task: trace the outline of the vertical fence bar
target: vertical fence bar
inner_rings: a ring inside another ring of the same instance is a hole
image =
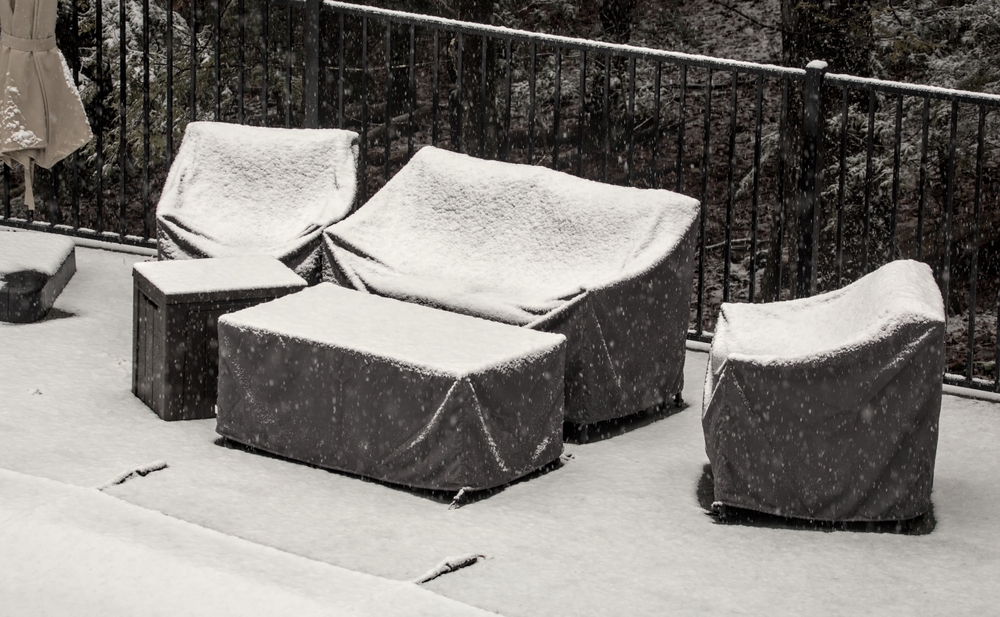
[[[584,127],[585,121],[586,72],[587,60],[587,53],[585,49],[580,52],[580,70],[578,100],[577,148],[576,159],[576,174],[579,178],[583,176]]]
[[[801,298],[815,294],[817,290],[817,271],[818,243],[820,216],[818,211],[821,189],[819,179],[820,152],[823,136],[822,91],[824,75],[828,66],[826,62],[814,60],[807,64],[803,95],[802,153],[802,165],[800,179],[800,194],[798,202],[798,247],[796,296]]]
[[[686,120],[685,116],[687,81],[687,66],[683,64],[680,67],[680,85],[678,115],[677,136],[677,158],[676,162],[677,172],[675,191],[679,193],[683,192],[683,155]],[[700,305],[701,300],[699,295],[698,301]]]
[[[842,285],[843,263],[843,221],[846,191],[846,153],[848,114],[849,109],[848,88],[844,86],[841,93],[842,97],[840,137],[839,166],[836,235],[836,247],[835,288],[839,289]]]
[[[292,90],[292,57],[293,53],[292,49],[293,43],[292,8],[292,2],[288,1],[286,7],[286,30],[285,53],[285,75],[284,94],[285,116],[285,128],[291,128]]]
[[[528,139],[527,164],[533,165],[533,155],[535,130],[536,90],[536,74],[537,46],[533,41],[529,48],[529,97],[528,120]]]
[[[362,21],[362,55],[361,78],[361,123],[359,157],[360,192],[358,206],[363,205],[367,200],[367,167],[368,145],[367,141],[368,119],[367,91],[368,87],[368,16],[363,16]]]
[[[699,336],[703,333],[706,245],[706,240],[708,185],[708,170],[710,151],[711,121],[711,114],[713,82],[713,70],[710,66],[707,70],[705,85],[705,106],[703,128],[702,177],[701,190],[701,211],[699,227],[699,252],[696,331]]]
[[[338,128],[345,129],[345,39],[344,14],[339,12],[338,17],[339,33],[338,50]]]
[[[268,105],[269,83],[269,51],[268,47],[269,31],[269,4],[270,0],[263,0],[262,19],[262,35],[261,39],[262,49],[262,89],[261,93],[262,115],[262,126],[268,126]]]
[[[80,166],[79,151],[77,150],[72,155],[72,223],[74,230],[78,230],[80,226],[79,164]],[[72,22],[71,26],[72,36],[77,45],[77,50],[72,56],[72,69],[73,83],[79,88],[79,67],[80,61],[79,44],[79,11],[77,2],[71,2],[72,8]],[[144,36],[148,39],[148,4],[144,13]],[[144,54],[144,59],[148,65],[148,59]],[[9,201],[4,205],[9,206]],[[6,216],[9,217],[9,211]]]
[[[892,211],[890,223],[890,260],[894,260],[898,258],[898,241],[896,236],[898,212],[900,163],[903,101],[903,96],[899,93],[896,100],[894,139],[894,146],[892,192]]]
[[[433,54],[434,60],[432,78],[432,145],[437,146],[439,138],[439,84],[440,62],[440,32],[436,27],[433,31]]]
[[[215,10],[214,35],[214,70],[215,92],[215,103],[214,120],[218,123],[221,119],[221,27],[222,5],[220,0],[213,0]]]
[[[781,292],[783,269],[784,232],[786,225],[786,199],[785,182],[788,165],[788,132],[789,94],[790,82],[786,76],[782,81],[781,105],[779,119],[779,162],[777,196],[778,213],[776,246],[777,254],[773,256],[776,266],[776,281],[775,300],[781,300]]]
[[[734,188],[736,137],[736,131],[738,84],[738,71],[732,71],[731,82],[730,118],[728,148],[727,191],[725,237],[725,242],[723,250],[723,301],[728,302],[730,298],[730,286],[732,251],[732,218],[735,199]]]
[[[143,196],[142,200],[143,222],[143,240],[148,241],[151,234],[151,218],[152,212],[150,200],[150,159],[151,155],[150,134],[150,108],[149,85],[150,72],[149,67],[149,0],[143,0],[142,7],[143,69],[143,121],[142,125],[143,139]]]
[[[409,79],[407,100],[408,104],[407,156],[407,160],[413,157],[414,151],[413,135],[415,130],[415,123],[414,116],[416,104],[416,76],[415,72],[416,68],[415,55],[415,26],[411,23],[409,30],[408,79]]]
[[[242,125],[245,124],[245,103],[244,99],[245,81],[245,27],[246,21],[245,0],[238,0],[237,10],[238,12],[238,28],[237,37],[238,41],[237,78],[237,122]]]
[[[190,42],[189,46],[190,54],[190,68],[189,101],[190,108],[189,121],[193,122],[197,120],[197,69],[198,65],[197,56],[197,0],[190,0]]]
[[[320,128],[320,111],[319,98],[321,77],[320,64],[320,34],[321,0],[306,0],[304,6],[305,12],[303,28],[304,32],[303,44],[304,60],[303,87],[303,100],[304,114],[303,123],[306,128]]]
[[[653,140],[650,164],[650,187],[659,189],[658,156],[660,133],[661,82],[662,66],[662,61],[656,61],[654,71],[654,97]]]
[[[488,39],[486,35],[482,35],[481,40],[480,95],[480,133],[479,138],[480,142],[479,153],[479,158],[485,158],[486,152],[487,101],[487,69]]]
[[[127,172],[126,168],[127,138],[127,74],[126,53],[127,49],[126,26],[127,17],[126,12],[125,0],[119,0],[119,141],[118,156],[119,178],[119,237],[123,241],[127,233],[126,208],[126,190]]]
[[[954,195],[954,180],[955,176],[958,109],[958,101],[952,101],[950,120],[949,155],[947,170],[947,176],[945,214],[945,227],[943,264],[941,272],[942,294],[944,302],[946,319],[950,302],[951,259],[952,237],[952,226]]]
[[[3,194],[4,214],[4,218],[9,220],[11,217],[10,184],[10,173],[9,175],[10,168],[6,163],[2,163],[3,171]]]
[[[602,113],[602,124],[603,146],[601,170],[601,182],[607,182],[607,172],[610,143],[609,108],[610,104],[610,86],[611,54],[606,52],[604,55],[604,83]]]
[[[456,124],[452,138],[453,145],[458,153],[463,152],[463,88],[463,60],[464,34],[460,31],[456,36],[456,49],[455,53],[456,71],[456,103],[455,107],[456,117]]]
[[[95,2],[96,33],[95,49],[97,92],[97,103],[95,107],[95,141],[97,188],[95,197],[96,221],[95,230],[99,233],[103,233],[103,183],[104,169],[103,140],[104,90],[103,42],[103,21],[102,2]]]
[[[561,63],[562,65],[561,47],[556,47],[555,65],[555,76],[553,100],[554,100],[553,119],[553,124],[552,165],[552,169],[558,169],[559,134],[560,130],[561,87]]]
[[[633,186],[634,182],[633,172],[634,168],[634,142],[635,116],[634,112],[635,102],[636,60],[634,56],[629,56],[629,86],[627,116],[627,125],[628,139],[626,159],[627,168],[626,173],[628,186]]]
[[[980,104],[979,109],[976,160],[976,179],[975,183],[972,249],[970,259],[970,269],[967,348],[967,366],[966,379],[971,387],[974,377],[974,360],[976,309],[978,274],[979,228],[981,197],[981,189],[983,170],[983,156],[985,135],[986,105]]]
[[[502,160],[508,161],[510,157],[511,137],[510,139],[512,102],[512,39],[506,39],[505,43],[506,65],[505,71],[506,87],[505,109],[504,130],[504,144]]]
[[[749,302],[753,303],[756,298],[757,239],[757,232],[759,212],[759,197],[763,112],[762,114],[764,75],[758,75],[756,82],[754,144],[753,167],[753,178],[751,212],[750,249]]]
[[[385,32],[385,47],[386,87],[384,122],[384,153],[385,159],[383,173],[384,182],[388,182],[391,171],[391,144],[392,114],[396,111],[391,108],[393,91],[392,54],[392,42],[391,44],[392,25],[392,21],[386,21]]]
[[[874,127],[876,100],[876,94],[873,89],[869,91],[867,137],[865,184],[863,229],[862,266],[862,273],[867,274],[870,270],[870,238],[871,216],[871,200],[873,168]]]
[[[1000,336],[997,336],[996,347],[994,358],[995,365],[994,380],[994,392],[1000,392]],[[1000,291],[998,291],[996,305],[996,313],[998,316],[998,323],[1000,323]]]
[[[923,106],[922,121],[921,156],[919,174],[919,196],[917,230],[917,259],[922,261],[923,255],[924,216],[926,201],[926,176],[928,160],[928,149],[929,119],[930,98],[925,96]]]

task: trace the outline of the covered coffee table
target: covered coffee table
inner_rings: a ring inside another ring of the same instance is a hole
[[[355,291],[324,283],[296,294],[224,316],[219,321],[220,360],[217,431],[229,439],[296,460],[407,486],[442,490],[481,489],[502,485],[552,461],[562,452],[564,336],[506,325]]]
[[[275,258],[265,255],[247,255],[242,257],[136,263],[134,267],[133,393],[165,420],[181,420],[214,417],[218,355],[216,322],[220,315],[267,301],[303,289],[306,285],[304,280]]]
[[[707,453],[713,469],[715,501],[720,504],[791,517],[830,521],[904,520],[924,514],[930,509],[944,368],[945,317],[942,299],[929,266],[913,261],[895,261],[840,290],[804,299],[766,304],[723,304],[712,346],[704,400],[703,423]]]

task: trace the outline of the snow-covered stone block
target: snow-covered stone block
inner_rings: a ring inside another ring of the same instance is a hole
[[[627,415],[664,402],[681,391],[691,282],[700,209],[698,201],[669,191],[620,187],[586,180],[544,168],[478,159],[426,146],[356,213],[325,231],[324,279],[348,287],[536,330],[561,333],[568,337],[565,384],[567,421],[585,424]]]
[[[0,321],[19,323],[25,323],[37,321],[45,317],[64,288],[76,271],[75,245],[72,239],[51,234],[25,231],[0,230]]]
[[[181,148],[173,162],[157,207],[157,245],[160,259],[219,257],[257,253],[275,256],[312,284],[319,281],[322,229],[348,215],[353,204],[356,190],[357,133],[334,129],[287,129],[243,126],[225,123],[195,122],[188,125]]]
[[[945,316],[941,295],[928,265],[903,259],[889,264],[839,290],[804,299],[766,304],[723,304],[710,355],[702,419],[707,452],[714,475],[715,500],[722,504],[785,516],[832,521],[904,520],[924,514],[930,509],[944,366]]]
[[[564,336],[538,332],[355,291],[324,283],[296,294],[221,317],[219,321],[220,361],[217,431],[229,439],[285,457],[406,486],[441,490],[482,489],[504,484],[555,460],[562,453]]]
[[[307,282],[275,258],[263,255],[249,255],[241,257],[138,263],[133,268],[134,289],[133,304],[133,393],[165,420],[213,418],[217,386],[218,362],[217,320],[223,314],[252,306],[305,288]]]

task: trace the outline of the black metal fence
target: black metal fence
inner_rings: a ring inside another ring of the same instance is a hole
[[[906,257],[928,261],[937,273],[949,312],[949,383],[1000,390],[997,332],[1000,218],[998,209],[1000,97],[828,73],[823,62],[799,69],[734,61],[525,32],[322,0],[172,0],[173,11],[144,0],[66,0],[60,7],[59,43],[79,84],[96,140],[49,172],[36,174],[41,206],[35,217],[24,209],[19,171],[4,168],[1,223],[139,245],[152,245],[157,197],[187,122],[197,119],[283,127],[341,127],[360,133],[359,205],[384,184],[422,144],[432,144],[482,157],[545,166],[600,181],[684,192],[702,200],[698,271],[692,290],[691,337],[708,340],[721,301],[765,301],[806,295],[842,286],[891,259]]]

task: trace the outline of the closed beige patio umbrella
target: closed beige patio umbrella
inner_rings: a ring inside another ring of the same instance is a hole
[[[92,135],[81,100],[64,57],[56,46],[55,33],[58,0],[0,0],[0,123],[0,160],[12,166],[15,161],[23,165],[25,170],[25,202],[30,210],[34,210],[32,186],[33,164],[49,168],[89,141]]]

